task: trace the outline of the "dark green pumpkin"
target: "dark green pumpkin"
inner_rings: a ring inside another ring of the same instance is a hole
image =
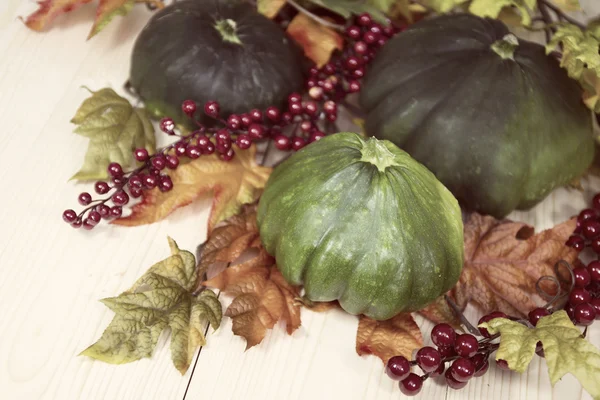
[[[430,169],[466,208],[501,217],[516,209],[526,209],[536,204],[555,188],[569,182],[583,173],[592,161],[594,149],[591,116],[581,100],[581,90],[577,82],[570,79],[554,58],[546,55],[543,46],[516,38],[502,22],[464,14],[455,14],[419,22],[384,45],[367,72],[359,101],[367,112],[366,129],[368,134],[392,141]]]
[[[376,319],[388,319],[401,312],[417,310],[447,291],[457,282],[463,263],[463,238],[461,212],[456,199],[427,169],[389,141],[382,141],[372,138],[365,140],[353,133],[340,133],[321,139],[293,155],[275,169],[269,179],[259,203],[257,220],[262,241],[267,251],[276,258],[278,267],[287,281],[295,285],[303,284],[307,299],[314,301],[339,301],[343,309],[352,314],[363,314]]]
[[[130,76],[130,85],[156,116],[168,115],[180,122],[187,120],[181,110],[181,103],[189,98],[200,106],[211,99],[220,102],[222,116],[247,112],[254,108],[262,109],[283,104],[289,94],[302,88],[304,59],[302,53],[278,25],[257,12],[253,6],[246,2],[222,0],[185,0],[176,2],[159,11],[153,16],[137,38],[132,54]]]

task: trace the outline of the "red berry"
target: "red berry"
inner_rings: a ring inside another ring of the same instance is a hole
[[[288,101],[290,105],[296,103],[300,103],[302,99],[302,96],[299,94],[297,93],[293,93],[288,96]]]
[[[69,209],[64,211],[62,217],[64,221],[70,224],[77,220],[77,215],[75,211],[71,209]]]
[[[267,118],[273,122],[278,122],[280,119],[281,115],[280,111],[277,107],[271,106],[266,109],[266,114]]]
[[[220,108],[218,102],[214,101],[207,101],[204,106],[204,110],[205,114],[211,117],[216,117],[218,116],[220,112]]]
[[[354,70],[359,67],[362,63],[360,59],[358,57],[354,56],[349,56],[345,61],[345,65],[347,69],[352,70]]]
[[[160,191],[162,192],[166,192],[170,191],[173,187],[173,183],[170,177],[166,175],[164,175],[160,177],[158,185]]]
[[[166,167],[166,160],[164,156],[165,155],[159,154],[152,158],[151,163],[153,167],[160,171]]]
[[[93,229],[96,224],[92,221],[87,218],[83,220],[83,225],[82,225],[84,229],[89,230]]]
[[[165,133],[170,134],[174,134],[175,124],[172,118],[162,118],[160,122],[160,129]]]
[[[600,235],[600,222],[595,220],[588,220],[582,223],[582,233],[585,238],[591,239],[596,237]]]
[[[129,189],[129,193],[131,197],[135,198],[139,198],[143,194],[143,190],[142,188],[132,187],[130,188]]]
[[[196,111],[196,105],[194,101],[190,100],[184,100],[182,104],[182,110],[187,116],[192,117]]]
[[[201,149],[201,153],[206,155],[210,155],[214,153],[215,149],[215,147],[213,143],[211,142],[209,142],[205,147]]]
[[[596,314],[595,318],[598,319],[600,319],[600,298],[593,298],[590,302],[589,304],[594,308]]]
[[[363,41],[367,44],[373,44],[377,42],[379,38],[379,35],[369,31],[368,31],[363,34]]]
[[[137,161],[142,162],[146,161],[148,159],[149,155],[148,151],[144,148],[139,148],[134,151],[134,156]]]
[[[402,380],[399,384],[400,389],[403,394],[409,396],[413,396],[419,393],[422,387],[423,381],[421,377],[417,374],[411,373],[408,377]]]
[[[289,112],[293,115],[297,115],[301,114],[303,110],[302,105],[298,102],[294,103],[289,104]]]
[[[443,359],[445,359],[456,356],[456,353],[453,345],[449,346],[438,346],[438,350]]]
[[[361,31],[360,27],[356,26],[352,25],[354,26],[349,26],[346,30],[346,35],[350,38],[355,40],[360,38],[362,32]]]
[[[254,140],[257,140],[263,138],[265,134],[265,131],[262,125],[257,124],[253,124],[248,127],[248,133],[250,137]]]
[[[357,17],[356,21],[359,26],[367,27],[367,26],[371,25],[373,21],[372,20],[371,16],[367,13],[362,13]]]
[[[312,143],[323,138],[325,135],[323,132],[319,131],[315,131],[311,133],[309,140],[310,143]]]
[[[323,109],[326,113],[330,114],[334,114],[337,113],[337,105],[334,101],[330,100],[327,100],[323,105]]]
[[[496,360],[496,364],[498,368],[509,371],[511,370],[508,365],[507,361],[503,360],[504,359],[498,359],[500,360]]]
[[[355,78],[363,78],[365,73],[365,69],[362,67],[361,67],[354,69],[352,72],[352,76]]]
[[[106,219],[110,218],[110,207],[105,204],[101,204],[96,207],[96,211],[99,213],[102,218]]]
[[[290,138],[284,135],[281,134],[274,137],[274,141],[276,148],[280,150],[285,151],[289,150],[291,147],[291,143]]]
[[[528,318],[530,322],[533,326],[536,326],[539,320],[543,317],[550,315],[550,312],[545,308],[543,308],[539,307],[534,309],[528,313]]]
[[[227,127],[232,130],[238,130],[240,127],[242,123],[241,119],[238,115],[234,114],[233,114],[228,117],[227,122]]]
[[[438,368],[434,371],[429,374],[430,377],[434,377],[439,376],[444,373],[445,369],[445,363],[443,362],[441,362]]]
[[[72,224],[71,222],[71,226],[76,229],[81,227],[82,226],[82,222],[81,218],[77,218]]]
[[[405,357],[401,356],[394,356],[387,361],[386,368],[386,372],[389,377],[395,380],[402,380],[406,378],[410,373],[410,363]]]
[[[165,157],[166,163],[166,167],[170,169],[175,169],[178,167],[179,163],[179,158],[175,155],[168,155]]]
[[[337,119],[337,115],[335,114],[326,114],[326,118],[328,121],[335,122]]]
[[[455,342],[456,337],[456,333],[454,329],[449,324],[441,323],[434,326],[431,332],[431,338],[434,344],[439,347],[453,347]]]
[[[120,206],[112,206],[110,212],[112,217],[115,218],[120,218],[122,214],[122,207]]]
[[[313,125],[311,121],[305,120],[300,123],[300,129],[304,132],[310,132],[313,127]]]
[[[587,267],[588,273],[589,271],[590,277],[592,282],[600,282],[600,261],[596,260],[594,260],[589,263]]]
[[[577,220],[582,223],[588,220],[598,219],[598,212],[594,209],[587,208],[587,209],[582,210],[579,214]]]
[[[309,101],[304,104],[303,109],[306,114],[312,117],[316,116],[318,113],[318,108],[317,104],[313,101]]]
[[[229,161],[234,158],[235,153],[233,149],[231,147],[229,150],[220,154],[220,158],[224,161]]]
[[[354,47],[353,45],[354,50],[357,54],[362,55],[366,54],[368,47],[366,43],[361,41],[357,41],[359,42],[355,42]]]
[[[588,303],[583,303],[575,306],[574,314],[575,320],[577,324],[586,326],[592,324],[595,318],[596,318],[596,314],[595,307]]]
[[[361,85],[360,87],[360,82],[356,81],[349,81],[348,84],[348,89],[347,89],[349,93],[354,93],[360,91]]]
[[[78,197],[78,201],[81,205],[85,206],[90,204],[92,200],[92,198],[90,194],[86,192],[82,192]]]
[[[247,127],[251,125],[253,121],[252,120],[249,114],[245,113],[240,115],[241,123],[242,121],[242,126]]]
[[[236,145],[241,149],[247,149],[252,146],[252,141],[249,135],[245,134],[240,134],[236,139]]]
[[[335,87],[332,81],[330,80],[326,80],[322,82],[322,88],[324,91],[329,93],[334,91],[335,89]]]
[[[589,292],[583,288],[575,287],[571,292],[569,296],[569,303],[574,306],[576,306],[580,304],[587,303],[591,300],[591,296]]]
[[[151,189],[157,186],[158,180],[155,175],[142,175],[141,178],[145,188],[147,189]]]
[[[315,100],[321,100],[323,96],[324,92],[324,90],[320,87],[311,87],[308,92],[310,97]]]
[[[451,370],[451,368],[450,368],[446,370],[445,375],[446,382],[449,387],[456,390],[464,388],[467,384],[467,382],[460,382],[455,379],[452,375]]]
[[[479,353],[469,359],[474,363],[475,367],[475,371],[474,376],[477,377],[484,375],[487,371],[489,367],[488,355],[487,354],[485,355],[481,353]]]
[[[600,238],[593,238],[591,242],[591,246],[594,252],[598,254],[600,254]]]
[[[291,123],[293,120],[293,115],[289,112],[284,112],[281,117],[284,123],[287,124]]]
[[[176,155],[181,157],[186,155],[187,145],[188,147],[187,143],[183,142],[177,142],[174,147]]]
[[[335,67],[332,63],[327,63],[323,68],[323,72],[327,75],[332,75],[336,72],[336,68]]]
[[[192,159],[196,159],[199,158],[202,153],[202,148],[201,150],[200,146],[194,145],[188,145],[186,151],[186,156]]]
[[[120,164],[115,162],[112,162],[108,165],[107,170],[108,172],[111,177],[120,177],[123,175],[123,171],[121,166]]]
[[[258,109],[252,109],[249,114],[251,118],[254,122],[262,122],[263,118],[262,112]]]
[[[441,362],[441,355],[437,350],[432,347],[427,346],[418,350],[415,357],[417,363],[421,368],[425,372],[432,372],[436,370],[439,366]]]
[[[571,235],[573,236],[570,236],[566,243],[566,246],[571,247],[578,251],[578,252],[582,251],[585,247],[585,242],[583,238],[579,236],[575,235]]]
[[[575,306],[569,303],[567,303],[566,305],[565,303],[564,309],[567,314],[571,320],[574,320],[574,314]]]
[[[465,382],[472,378],[476,370],[474,363],[470,359],[464,358],[457,358],[452,364],[450,368],[451,374],[453,378],[457,381],[461,382]]]
[[[215,137],[216,141],[219,142],[223,143],[230,142],[231,138],[229,131],[226,129],[221,129],[216,132]]]
[[[118,191],[112,195],[111,199],[115,205],[119,206],[126,205],[129,201],[129,197],[125,191],[119,190],[121,191]]]
[[[306,145],[306,141],[304,138],[296,136],[292,140],[292,149],[296,151],[300,150],[301,149]]]
[[[111,179],[115,186],[122,186],[125,182],[125,178],[122,176],[118,177],[114,177]]]
[[[101,194],[106,194],[110,189],[110,187],[107,182],[101,181],[97,181],[95,184],[95,189],[96,193]]]
[[[141,177],[138,175],[131,175],[128,181],[129,188],[141,188],[143,187],[143,183]]]
[[[584,288],[590,284],[591,282],[591,277],[589,271],[584,267],[578,267],[573,270],[573,274],[575,279],[575,286],[579,287]]]
[[[478,350],[479,344],[477,340],[474,335],[468,334],[461,334],[456,337],[455,343],[454,347],[457,354],[462,357],[468,358],[476,354],[477,350]]]
[[[600,192],[593,197],[592,204],[593,208],[597,210],[600,210]]]
[[[101,220],[101,214],[97,211],[93,210],[95,211],[90,211],[88,215],[88,220],[94,225],[98,224]]]

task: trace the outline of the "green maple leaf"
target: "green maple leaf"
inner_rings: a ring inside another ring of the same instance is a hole
[[[561,67],[565,68],[571,78],[581,80],[584,70],[591,70],[596,76],[600,76],[600,56],[599,52],[600,44],[600,25],[594,24],[584,31],[572,24],[567,23],[560,26],[546,47],[547,54],[552,53],[560,43],[562,47]]]
[[[531,24],[531,17],[530,12],[534,10],[536,6],[536,0],[473,0],[469,7],[469,12],[481,17],[497,18],[504,7],[515,7],[520,13],[523,25],[527,26]]]
[[[498,318],[479,325],[493,334],[500,333],[500,345],[496,356],[497,360],[501,359],[506,361],[510,369],[524,373],[534,356],[537,342],[541,342],[544,350],[545,358],[547,362],[550,379],[553,385],[567,373],[573,374],[587,391],[596,399],[600,399],[600,351],[583,337],[579,329],[573,325],[565,311],[562,310],[540,319],[535,328],[531,328],[505,318]]]
[[[96,19],[88,38],[89,39],[94,36],[110,23],[115,16],[126,16],[132,9],[135,4],[136,0],[100,0],[96,14]]]
[[[93,95],[82,103],[71,122],[76,125],[75,133],[90,139],[82,168],[70,179],[84,180],[103,179],[108,177],[106,169],[110,162],[116,162],[127,167],[133,160],[132,152],[136,148],[146,148],[150,153],[155,151],[155,142],[154,129],[145,110],[141,108],[134,108],[128,100],[118,95],[112,89],[106,88],[96,92],[90,91]]]
[[[84,350],[81,354],[112,364],[123,364],[151,356],[161,333],[168,326],[171,331],[171,350],[172,360],[176,368],[183,374],[187,371],[197,348],[205,344],[204,330],[206,320],[216,329],[220,326],[222,315],[222,307],[214,292],[208,289],[195,296],[191,293],[196,281],[196,263],[194,255],[189,252],[180,250],[175,242],[169,238],[172,256],[152,266],[130,289],[118,296],[101,300],[105,305],[115,312],[115,316],[98,341]]]

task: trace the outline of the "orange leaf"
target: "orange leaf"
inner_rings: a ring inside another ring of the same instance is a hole
[[[31,29],[37,31],[41,31],[47,28],[48,25],[60,14],[69,12],[81,5],[91,2],[93,0],[42,0],[38,2],[38,10],[27,17],[25,24]]]
[[[343,38],[338,32],[322,25],[303,14],[299,13],[288,26],[287,32],[304,50],[305,55],[316,63],[317,67],[321,67],[328,62],[334,50],[343,48]]]
[[[268,18],[274,18],[285,4],[286,4],[286,0],[257,0],[257,6],[258,12],[264,15]]]
[[[577,263],[577,252],[564,244],[576,225],[575,219],[571,219],[548,230],[535,234],[533,228],[523,223],[506,220],[500,221],[491,217],[472,213],[464,227],[465,248],[465,265],[458,283],[451,292],[460,308],[464,308],[469,301],[475,302],[486,314],[495,310],[504,312],[510,315],[523,315],[537,306],[536,283],[541,276],[554,276],[554,265],[562,259],[572,264]]]
[[[455,314],[448,304],[443,295],[435,300],[431,303],[427,305],[424,309],[420,310],[419,313],[431,321],[437,324],[440,323],[447,323],[457,327],[460,325],[460,321]]]
[[[233,319],[233,333],[243,337],[247,340],[247,349],[261,342],[265,337],[267,330],[272,329],[277,321],[282,320],[286,322],[287,331],[290,335],[301,325],[300,314],[300,306],[296,304],[296,299],[299,295],[297,288],[293,287],[286,282],[274,263],[274,259],[261,249],[256,257],[243,263],[228,268],[215,277],[203,283],[206,286],[217,288],[227,294],[235,296],[231,304],[227,309],[225,314]]]
[[[404,313],[396,316],[391,319],[383,321],[377,321],[364,316],[360,316],[356,340],[356,351],[359,355],[370,354],[377,355],[385,364],[392,357],[396,355],[402,355],[411,360],[413,350],[420,348],[423,344],[423,340],[421,332],[410,313]]]
[[[193,161],[178,167],[171,175],[174,187],[168,192],[161,192],[156,188],[145,195],[141,203],[134,206],[130,216],[116,220],[112,223],[127,226],[134,226],[152,223],[161,220],[178,208],[189,204],[200,197],[209,193],[213,193],[213,203],[208,225],[208,233],[212,232],[216,224],[236,214],[240,211],[243,204],[252,202],[257,199],[271,172],[271,168],[263,167],[256,164],[255,159],[255,146],[248,150],[238,151],[233,159],[227,162],[221,160],[215,155],[201,157]]]
[[[100,0],[96,13],[96,18],[88,38],[89,39],[99,32],[117,15],[124,16],[129,13],[135,4],[135,0]]]

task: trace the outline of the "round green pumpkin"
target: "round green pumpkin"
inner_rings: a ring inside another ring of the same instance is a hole
[[[340,133],[321,139],[293,155],[275,169],[269,179],[259,203],[257,219],[261,238],[266,250],[276,258],[278,267],[287,281],[295,285],[304,284],[306,298],[313,301],[339,301],[343,309],[352,314],[364,314],[375,319],[388,319],[401,312],[418,310],[451,288],[458,280],[463,264],[463,237],[461,211],[455,198],[426,168],[390,142],[371,138],[365,141],[355,133]]]
[[[466,208],[501,218],[515,209],[526,209],[536,204],[555,188],[571,181],[582,174],[593,160],[594,145],[590,112],[583,103],[580,86],[568,77],[555,58],[546,55],[541,45],[518,39],[501,22],[465,14],[455,14],[419,22],[387,43],[367,71],[360,101],[367,113],[366,130],[368,134],[392,141],[430,169]]]
[[[133,48],[129,83],[155,116],[171,116],[181,123],[188,120],[181,110],[181,103],[189,98],[202,107],[206,101],[216,100],[220,103],[222,116],[247,112],[254,108],[263,109],[270,106],[283,105],[289,94],[302,88],[304,74],[303,69],[304,57],[301,51],[277,24],[258,13],[252,5],[246,2],[222,0],[182,0],[174,3],[157,12],[140,33]],[[203,113],[199,112],[199,118],[207,120]]]

